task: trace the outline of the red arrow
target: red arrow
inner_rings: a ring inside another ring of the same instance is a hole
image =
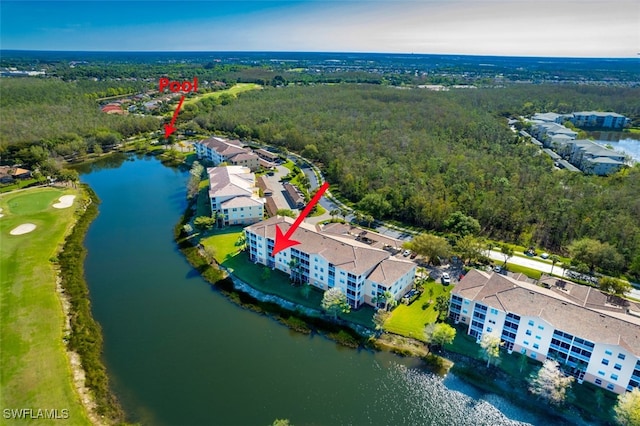
[[[294,245],[300,244],[300,242],[290,239],[291,236],[310,212],[313,207],[320,199],[329,186],[328,182],[324,182],[311,200],[285,234],[283,234],[279,226],[276,226],[276,235],[274,247],[271,255],[274,256],[279,252]]]
[[[174,126],[177,116],[185,98],[183,94],[176,109],[174,112],[172,119],[170,123],[171,124],[166,124],[164,125],[165,129],[165,139],[167,139],[172,133],[176,131],[176,127]]]

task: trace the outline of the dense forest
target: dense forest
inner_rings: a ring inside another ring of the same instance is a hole
[[[610,110],[629,116],[635,125],[640,121],[640,88],[577,84],[499,84],[492,87],[435,92],[409,85],[417,77],[407,73],[376,73],[351,67],[328,73],[293,72],[290,68],[207,62],[160,64],[156,63],[72,64],[41,64],[53,78],[0,78],[0,153],[2,161],[55,169],[54,160],[89,152],[103,153],[129,136],[161,130],[159,117],[135,115],[122,116],[101,114],[96,98],[106,95],[139,93],[154,87],[160,74],[176,78],[198,77],[229,82],[250,81],[265,84],[265,90],[244,93],[237,97],[209,97],[185,106],[178,117],[178,129],[204,134],[219,133],[255,140],[296,151],[318,163],[335,191],[357,204],[358,209],[379,219],[394,219],[439,232],[446,230],[446,218],[459,211],[478,220],[485,236],[565,253],[572,242],[587,237],[610,243],[624,256],[625,267],[640,277],[640,165],[606,178],[555,170],[550,159],[507,127],[507,118],[547,111]],[[421,84],[444,76],[431,74],[419,78]],[[469,78],[458,74],[450,81]]]
[[[195,121],[206,130],[232,133],[303,153],[320,163],[330,183],[362,210],[378,218],[393,218],[432,230],[443,231],[445,221],[453,212],[460,211],[479,220],[485,234],[497,239],[537,245],[562,252],[576,239],[591,237],[615,246],[629,266],[640,254],[640,167],[636,166],[606,178],[555,170],[550,159],[507,127],[505,117],[537,111],[613,110],[634,117],[640,115],[640,89],[621,89],[598,87],[518,86],[496,89],[437,92],[365,85],[322,85],[311,87],[289,87],[245,94],[234,102],[197,115]]]

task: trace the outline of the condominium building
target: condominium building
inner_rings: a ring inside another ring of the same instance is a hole
[[[449,316],[454,322],[466,325],[468,334],[480,340],[483,334],[493,334],[500,337],[508,354],[517,351],[541,362],[550,357],[563,364],[565,373],[575,376],[579,383],[587,381],[619,394],[639,386],[640,382],[640,308],[634,304],[603,293],[596,289],[550,278],[545,283],[547,288],[501,275],[472,270],[454,287],[450,297]]]
[[[247,167],[253,171],[257,171],[260,165],[259,160],[261,159],[252,150],[242,147],[240,141],[229,141],[223,138],[217,137],[212,137],[205,140],[199,141],[194,144],[196,153],[199,159],[206,159],[210,161],[216,166],[224,162],[228,164]]]
[[[222,219],[225,225],[243,225],[255,223],[261,221],[264,216],[264,198],[259,197],[259,189],[256,184],[254,174],[246,167],[240,166],[211,167],[206,170],[209,176],[209,195],[212,213],[219,215],[218,219]]]
[[[352,308],[357,308],[364,304],[376,306],[381,295],[388,290],[397,301],[412,287],[416,269],[416,263],[394,257],[389,251],[375,247],[374,240],[376,234],[369,232],[366,240],[350,234],[336,231],[332,224],[321,227],[302,222],[290,238],[301,243],[277,253],[275,257],[271,255],[275,241],[276,225],[285,234],[295,220],[288,217],[277,216],[245,228],[250,260],[284,272],[294,280],[312,285],[323,290],[338,286],[342,290]]]
[[[569,119],[578,127],[592,127],[599,128],[622,129],[630,120],[626,117],[620,114],[613,112],[584,111],[582,112],[574,112]]]

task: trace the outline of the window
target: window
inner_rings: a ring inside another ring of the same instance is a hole
[[[492,328],[491,327],[487,327],[487,332],[490,332],[488,333],[492,332]]]
[[[537,335],[535,337],[536,340],[541,340],[541,336]]]
[[[464,300],[464,304],[468,305],[470,303],[469,300]]]
[[[531,353],[531,358],[536,359],[537,357],[536,353],[531,352],[533,353]]]
[[[605,372],[600,370],[598,371],[598,375],[605,377],[603,376],[605,376]]]
[[[614,389],[614,385],[612,384],[608,384],[607,387],[608,390],[612,390]]]
[[[534,325],[534,321],[533,320],[529,320],[528,323],[528,325],[532,326]]]
[[[498,310],[494,308],[491,308],[491,314],[496,315],[498,314]]]
[[[595,383],[599,385],[603,384],[602,383],[602,380],[600,379],[595,379]]]
[[[532,335],[532,331],[530,330],[526,330],[526,334],[527,336],[531,336]]]
[[[468,312],[468,310],[466,309],[464,309],[462,310],[463,314],[467,314]]]
[[[536,343],[534,343],[533,346],[534,349],[539,349],[539,345]]]
[[[618,359],[623,360],[626,358],[625,354],[619,353],[618,355]]]
[[[612,355],[612,352],[609,350],[605,350],[605,354],[608,355]]]
[[[522,348],[520,352],[525,355],[526,355],[526,349]]]
[[[602,359],[602,364],[605,365],[609,365],[609,360],[607,359]]]
[[[618,380],[618,375],[616,374],[611,374],[611,379],[616,380]]]
[[[529,344],[529,342],[527,341],[523,341],[523,344],[528,346]]]
[[[622,365],[617,363],[614,365],[614,369],[618,370],[619,371],[620,371],[622,366],[620,366]]]
[[[544,326],[542,325],[538,325],[538,329],[543,330],[544,330]]]

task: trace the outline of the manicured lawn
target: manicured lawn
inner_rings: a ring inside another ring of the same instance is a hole
[[[208,179],[204,179],[200,182],[199,189],[199,193],[197,197],[196,213],[195,217],[204,216],[211,216],[211,206],[209,197],[208,192],[209,188],[209,184]]]
[[[228,89],[212,92],[186,99],[185,98],[184,105],[192,104],[202,99],[211,97],[215,98],[219,97],[223,94],[227,94],[235,96],[240,93],[263,88],[262,86],[252,83],[238,83]]]
[[[64,316],[56,290],[55,275],[50,259],[55,255],[72,223],[79,198],[74,201],[73,207],[65,209],[56,209],[52,207],[61,195],[70,194],[80,195],[79,191],[48,188],[38,188],[20,192],[1,195],[0,202],[3,216],[0,221],[0,329],[2,338],[0,342],[0,407],[18,409],[24,408],[69,410],[69,424],[90,424],[72,383],[70,367],[63,342]],[[23,223],[33,223],[37,228],[29,233],[21,235],[9,235],[11,230]],[[52,424],[56,421],[23,421],[21,423]]]
[[[436,298],[440,295],[444,294],[448,296],[453,286],[444,286],[437,282],[432,281],[425,284],[423,294],[410,305],[399,304],[392,312],[390,317],[386,322],[384,326],[386,331],[408,337],[410,337],[424,341],[424,331],[425,325],[435,322],[437,317],[437,313],[434,308]],[[432,302],[427,308],[426,305],[431,298]],[[431,288],[433,291],[433,295],[428,294]]]
[[[238,278],[264,293],[276,295],[303,306],[319,310],[323,292],[315,287],[311,286],[309,293],[305,295],[302,287],[298,285],[292,285],[288,275],[278,270],[272,270],[262,265],[249,261],[247,253],[240,252],[240,247],[236,243],[242,232],[242,227],[235,227],[231,226],[220,230],[214,230],[207,236],[201,239],[201,243],[207,248],[211,247],[214,251],[214,256],[219,263],[230,271]],[[340,315],[343,319],[372,328],[373,308],[366,306],[348,314]]]
[[[507,266],[507,270],[511,272],[518,273],[522,273],[529,277],[537,280],[540,279],[542,272],[534,269],[519,265],[508,263]],[[559,267],[557,271],[562,271]]]

